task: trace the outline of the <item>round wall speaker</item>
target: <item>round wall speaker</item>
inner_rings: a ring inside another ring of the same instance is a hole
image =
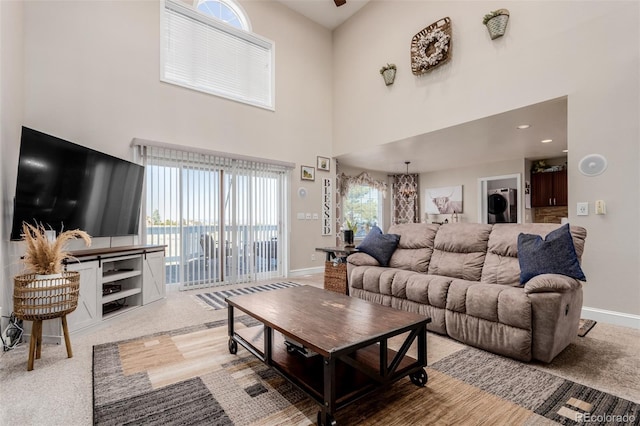
[[[605,157],[599,154],[591,154],[586,156],[581,159],[578,166],[579,170],[583,175],[590,176],[596,176],[602,174],[606,170],[607,166],[607,161]]]
[[[298,196],[302,199],[306,198],[307,192],[306,188],[302,187],[299,187],[298,192]]]

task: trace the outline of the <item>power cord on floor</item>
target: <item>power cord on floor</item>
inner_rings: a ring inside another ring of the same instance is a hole
[[[9,324],[3,333],[0,333],[0,339],[2,343],[3,352],[5,352],[15,348],[22,342],[22,338],[24,330],[23,327],[23,320],[16,318],[14,312],[8,317],[4,316],[3,318],[9,318]]]

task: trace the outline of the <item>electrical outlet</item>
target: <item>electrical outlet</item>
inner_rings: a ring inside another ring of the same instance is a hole
[[[311,254],[311,260],[314,261],[316,260],[316,256],[315,253],[313,254]]]
[[[586,216],[589,214],[588,209],[588,202],[578,202],[577,205],[577,215],[580,216]]]

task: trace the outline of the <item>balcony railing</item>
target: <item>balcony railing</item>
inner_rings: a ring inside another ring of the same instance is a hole
[[[219,237],[220,229],[216,226],[201,226],[153,225],[146,228],[146,244],[166,245],[165,269],[166,269],[166,283],[181,283],[187,287],[219,283],[226,283],[233,279],[245,280],[252,275],[266,273],[277,275],[279,268],[277,239],[278,235],[278,225],[247,226],[226,226],[222,232],[223,238]],[[220,247],[220,241],[224,241],[224,247]]]

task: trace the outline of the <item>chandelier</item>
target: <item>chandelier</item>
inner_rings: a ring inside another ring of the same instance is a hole
[[[405,161],[406,169],[405,178],[402,183],[398,189],[399,194],[406,198],[415,198],[417,194],[415,186],[412,182],[408,173],[408,168],[411,161]]]

